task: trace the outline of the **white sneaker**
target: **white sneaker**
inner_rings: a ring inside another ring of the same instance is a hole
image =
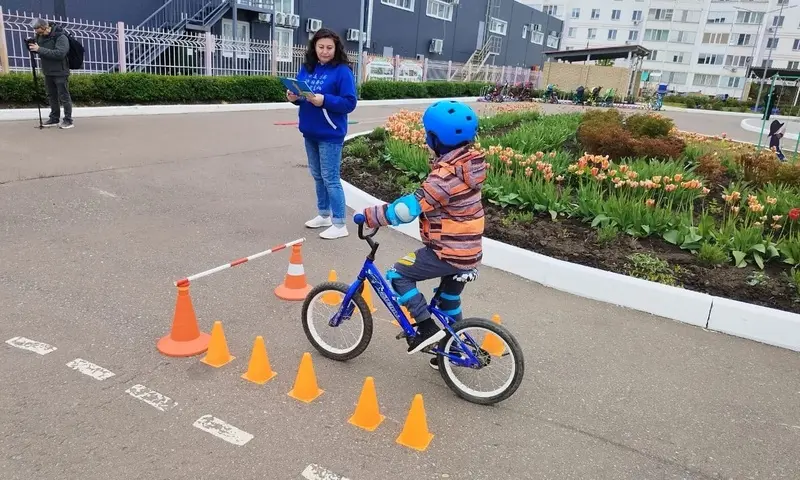
[[[305,226],[309,228],[318,228],[331,226],[332,224],[331,218],[329,217],[326,218],[319,215],[314,218],[306,222]]]
[[[318,235],[324,239],[335,239],[349,236],[349,233],[345,225],[339,226],[333,225]]]

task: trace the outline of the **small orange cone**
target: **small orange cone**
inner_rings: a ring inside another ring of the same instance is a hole
[[[482,343],[480,348],[484,350],[493,356],[500,356],[503,354],[505,346],[501,339],[494,333],[488,332]],[[500,316],[496,314],[492,316],[492,321],[500,325]]]
[[[341,302],[340,294],[332,290],[323,294],[321,301],[327,305],[336,306],[340,304]],[[333,282],[337,281],[337,275],[335,270],[330,270],[328,277],[328,281]]]
[[[416,394],[413,400],[402,431],[400,435],[396,438],[396,443],[419,451],[423,451],[427,449],[434,436],[428,429],[422,394]]]
[[[197,355],[204,352],[208,349],[210,338],[209,334],[200,331],[189,292],[189,285],[180,285],[178,289],[173,321],[170,333],[158,340],[156,347],[160,353],[172,357],[187,357]]]
[[[372,294],[372,288],[369,282],[365,282],[363,291],[362,296],[366,303],[371,313],[376,313],[377,309],[374,305]]]
[[[262,336],[257,336],[254,343],[247,372],[240,377],[244,379],[259,384],[265,383],[277,375],[271,368]]]
[[[414,319],[408,310],[405,306],[401,306],[401,310],[411,325],[415,325],[415,321]],[[392,320],[392,323],[397,326],[400,327],[400,325],[397,320]]]
[[[325,391],[318,387],[316,378],[310,353],[305,352],[301,361],[293,388],[288,394],[291,397],[304,402],[309,403],[321,395]]]
[[[293,244],[288,269],[283,284],[279,285],[274,291],[279,298],[286,300],[297,301],[304,300],[306,296],[310,291],[312,287],[307,283],[302,260],[301,244]]]
[[[230,362],[236,358],[229,353],[221,321],[215,321],[212,330],[210,342],[207,355],[200,361],[203,363],[218,368]]]
[[[362,388],[358,403],[352,416],[349,418],[348,423],[368,431],[374,431],[384,420],[385,416],[380,414],[377,396],[373,377],[367,377]]]

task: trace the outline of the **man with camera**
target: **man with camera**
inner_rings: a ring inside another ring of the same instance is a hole
[[[49,120],[42,125],[49,127],[57,125],[63,129],[73,128],[72,109],[72,103],[69,88],[69,79],[70,71],[67,56],[70,47],[69,40],[60,26],[53,26],[46,20],[40,18],[33,21],[31,25],[35,32],[35,39],[25,39],[30,51],[38,54],[41,59],[41,69],[44,77],[47,94],[51,110]],[[64,114],[63,121],[59,122],[60,118],[60,103],[64,108]]]

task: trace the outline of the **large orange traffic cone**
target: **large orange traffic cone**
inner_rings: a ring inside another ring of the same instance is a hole
[[[340,304],[342,295],[340,293],[333,290],[331,290],[322,295],[322,302],[328,305],[332,306],[336,306]],[[330,270],[328,277],[328,282],[337,282],[337,274],[335,270]]]
[[[170,333],[159,340],[156,345],[159,352],[167,356],[176,357],[187,357],[201,354],[208,349],[210,338],[209,334],[200,331],[189,292],[189,285],[178,286],[175,311]]]
[[[503,354],[505,346],[501,339],[495,334],[488,331],[480,348],[489,353],[490,355],[499,357]],[[500,316],[496,314],[492,318],[493,323],[501,324]]]
[[[378,401],[373,377],[367,377],[362,388],[358,403],[352,416],[349,418],[348,423],[368,431],[374,431],[384,420],[385,416],[380,414]]]
[[[302,260],[301,248],[301,244],[293,244],[292,251],[286,276],[284,282],[275,289],[275,294],[280,298],[286,300],[299,301],[304,300],[312,287],[307,283]]]
[[[325,392],[318,386],[310,353],[304,352],[297,374],[293,388],[288,394],[291,397],[304,402],[309,403]]]
[[[221,322],[215,320],[212,330],[210,342],[207,355],[200,361],[203,363],[218,368],[234,360],[236,358],[230,354]]]
[[[400,435],[396,438],[396,443],[420,451],[426,450],[434,436],[428,429],[422,394],[416,394],[413,400],[402,431]]]

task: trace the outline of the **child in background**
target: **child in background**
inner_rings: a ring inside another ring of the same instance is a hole
[[[462,319],[460,296],[467,282],[477,275],[476,268],[482,258],[482,237],[484,229],[484,215],[481,192],[487,169],[484,155],[471,148],[478,130],[478,116],[468,105],[455,101],[440,101],[430,106],[423,115],[422,121],[426,136],[426,143],[433,153],[431,172],[417,191],[399,198],[392,203],[370,207],[355,219],[357,223],[363,222],[370,228],[411,222],[420,216],[420,236],[425,246],[403,257],[385,275],[398,295],[398,303],[406,306],[414,319],[419,335],[407,339],[409,354],[416,353],[441,340],[446,334],[431,317],[425,297],[416,287],[416,282],[442,277],[438,290],[441,300],[439,307],[456,320]],[[439,368],[435,357],[429,363],[434,368]]]
[[[785,156],[782,152],[780,145],[780,141],[784,135],[784,130],[785,124],[781,123],[776,119],[771,123],[769,136],[770,138],[769,145],[771,149],[774,148],[777,155],[780,161],[782,162],[786,161]]]

